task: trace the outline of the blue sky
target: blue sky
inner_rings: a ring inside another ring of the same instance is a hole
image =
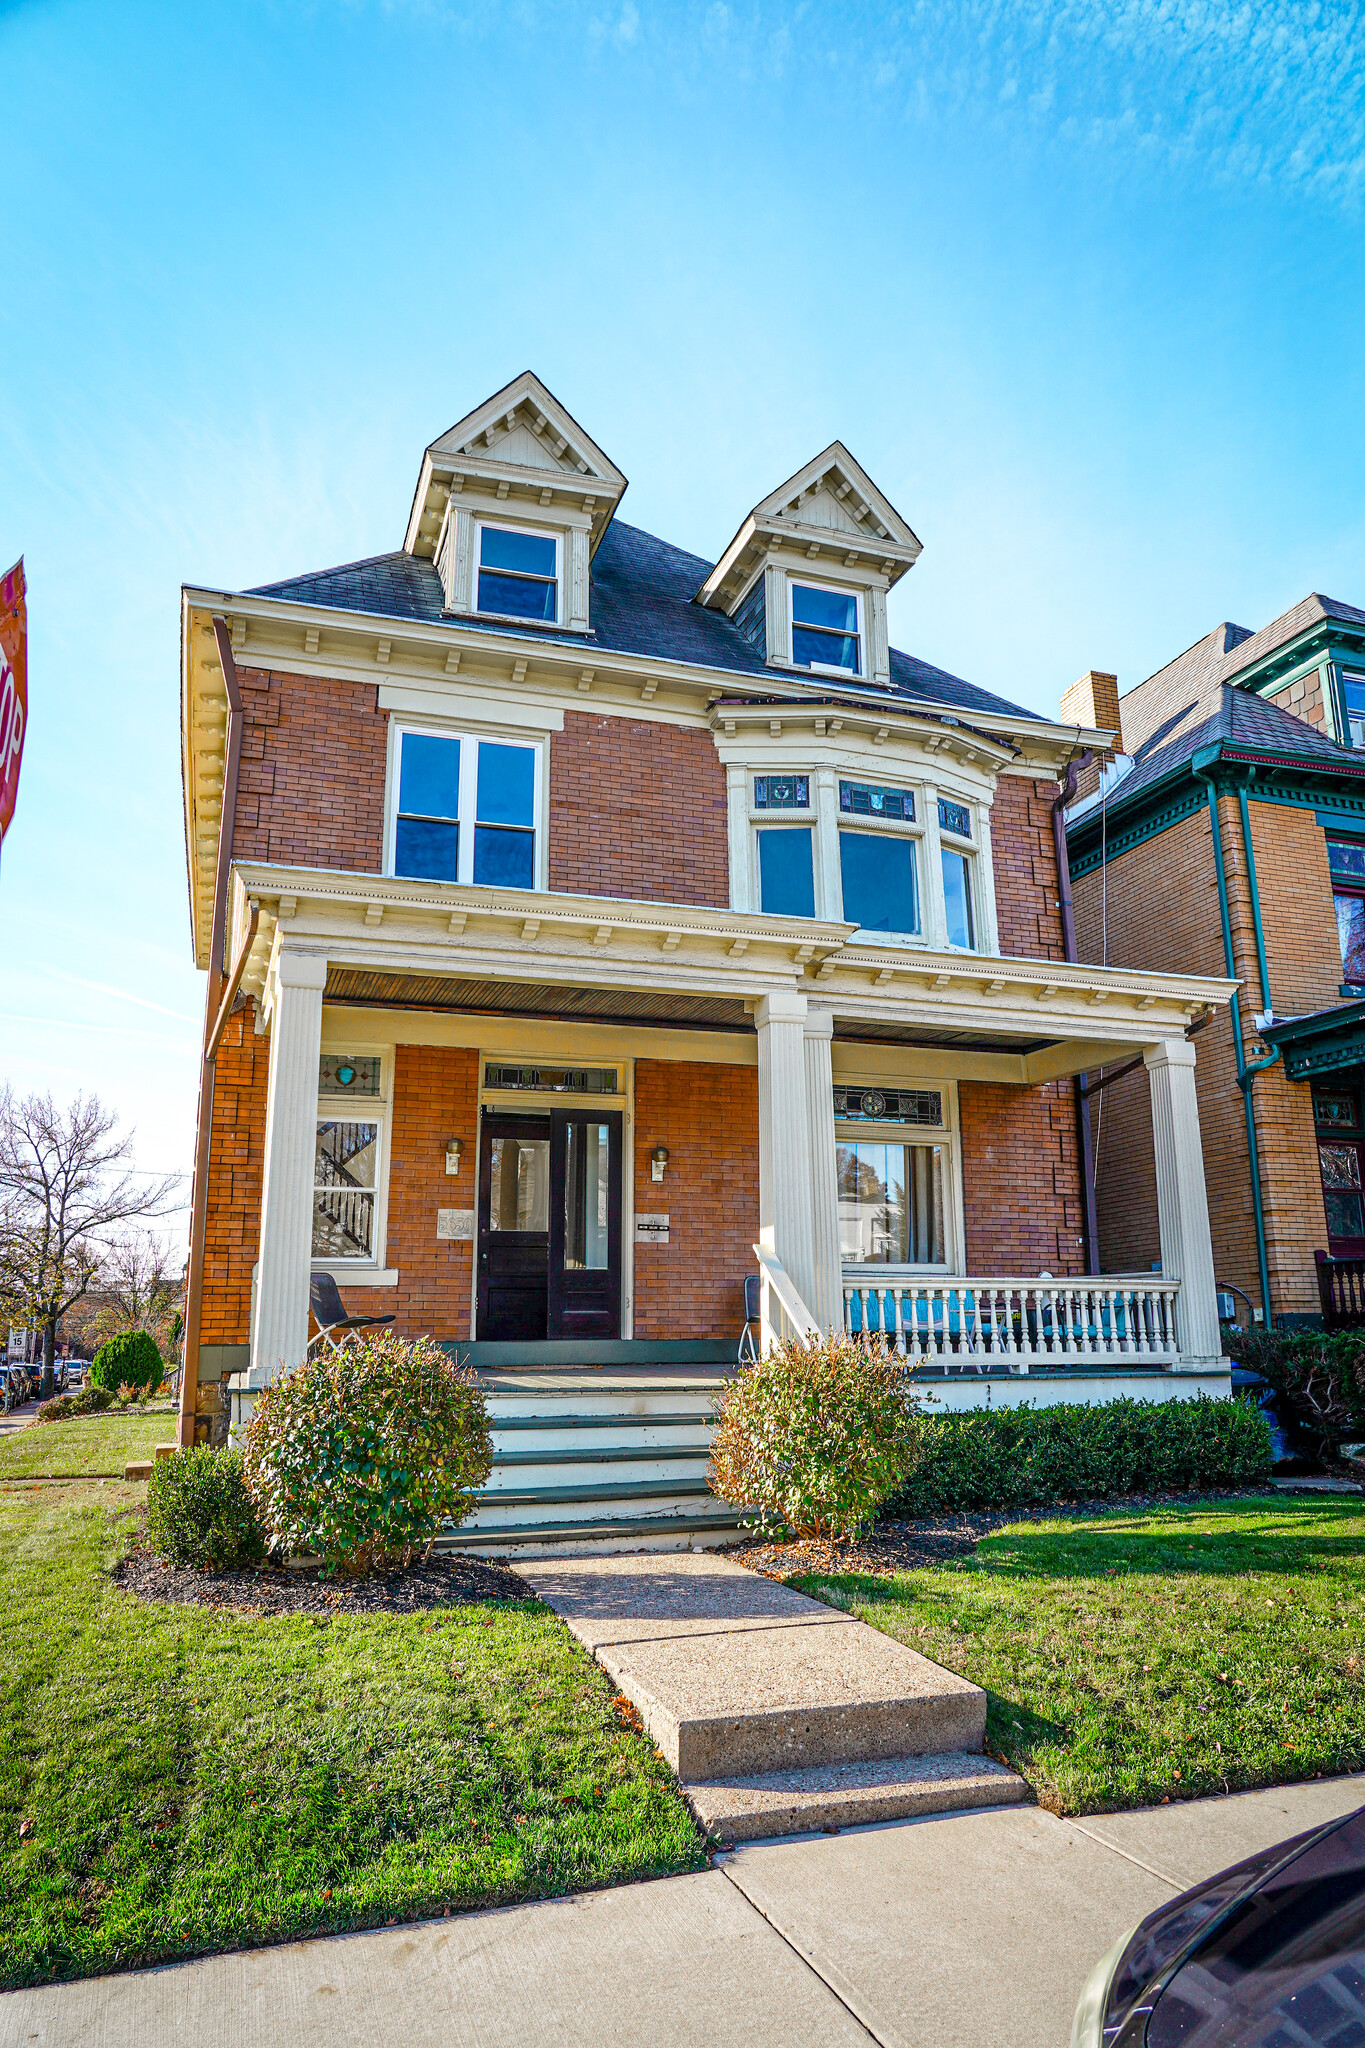
[[[838,434],[912,522],[925,551],[892,600],[898,645],[1044,712],[1087,666],[1114,667],[1128,687],[1227,616],[1255,628],[1313,589],[1364,603],[1365,77],[1361,6],[985,0],[966,5],[546,4],[46,4],[0,3],[0,66],[6,109],[0,192],[0,569],[23,552],[30,582],[30,727],[18,810],[0,870],[0,1078],[66,1095],[92,1086],[137,1129],[138,1161],[151,1170],[189,1164],[202,985],[190,962],[178,754],[178,585],[239,587],[399,545],[423,445],[522,367],[534,367],[632,480],[622,516],[709,556],[752,504]]]

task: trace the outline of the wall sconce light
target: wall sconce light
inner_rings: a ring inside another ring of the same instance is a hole
[[[660,1144],[654,1148],[651,1154],[651,1173],[653,1182],[661,1182],[664,1178],[665,1172],[669,1158],[669,1150]]]
[[[448,1141],[445,1153],[445,1171],[448,1176],[454,1176],[459,1174],[463,1147],[460,1138],[453,1138]]]

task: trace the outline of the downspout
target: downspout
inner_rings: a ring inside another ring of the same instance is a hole
[[[215,1062],[221,1030],[217,1017],[224,1000],[226,920],[243,724],[243,703],[226,622],[216,615],[213,626],[228,702],[223,788],[213,906],[193,1178],[179,1426],[181,1447],[193,1447],[195,1434],[211,1132],[214,1100]]]
[[[1064,809],[1075,797],[1078,773],[1094,759],[1090,749],[1068,764],[1064,782],[1052,805],[1052,825],[1058,872],[1059,894],[1065,960],[1075,964],[1077,953]],[[1100,1273],[1093,1149],[1086,1073],[1074,1076],[1075,1109],[1083,1188],[1084,1248],[1086,1271],[1092,1276]]]
[[[1252,1095],[1254,1076],[1278,1059],[1278,1050],[1269,1057],[1248,1065],[1244,1058],[1239,998],[1234,988],[1230,1000],[1237,1082],[1243,1097],[1264,1328],[1271,1329],[1270,1291],[1258,1149]],[[1227,978],[1237,980],[1215,781],[1208,766],[1199,766],[1199,754],[1191,762],[1192,775],[1206,784]],[[1251,862],[1250,832],[1246,833],[1246,846],[1258,955],[1258,969],[1265,977],[1264,944],[1259,912],[1259,898]],[[1267,1000],[1263,978],[1262,1001]],[[1242,816],[1246,820],[1244,793]]]

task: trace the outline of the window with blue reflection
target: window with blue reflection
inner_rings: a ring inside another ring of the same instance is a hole
[[[395,831],[394,872],[414,878],[529,889],[536,884],[536,748],[405,732],[400,739],[398,808]],[[467,804],[474,813],[461,816],[461,780]]]
[[[862,833],[841,829],[839,837],[844,920],[868,930],[902,934],[917,934],[921,928],[918,895],[917,853],[914,839],[888,833]]]
[[[852,673],[860,673],[857,599],[853,594],[792,583],[791,588],[793,662],[798,665],[819,665],[844,669]]]
[[[947,937],[949,944],[969,949],[975,949],[974,912],[971,881],[971,861],[969,857],[944,847],[941,854],[944,889]]]
[[[553,537],[488,525],[481,527],[477,605],[479,611],[549,622],[557,620],[557,543]]]
[[[761,910],[771,914],[813,917],[815,913],[813,871],[813,834],[808,829],[763,829],[757,833],[759,860]]]

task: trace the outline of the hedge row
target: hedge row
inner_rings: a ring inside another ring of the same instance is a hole
[[[1139,1401],[1124,1397],[1103,1405],[1002,1408],[923,1418],[921,1449],[911,1475],[886,1512],[895,1515],[925,1515],[961,1509],[1011,1509],[1145,1492],[1199,1490],[1248,1484],[1268,1477],[1271,1443],[1265,1419],[1244,1401],[1201,1396],[1193,1400]]]

